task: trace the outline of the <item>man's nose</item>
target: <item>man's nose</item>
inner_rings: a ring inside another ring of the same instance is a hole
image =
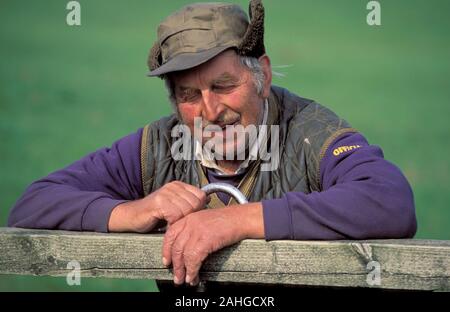
[[[215,94],[209,90],[203,90],[202,93],[203,106],[202,107],[202,118],[210,122],[215,122],[224,111],[225,109],[224,105],[220,103],[220,102]]]

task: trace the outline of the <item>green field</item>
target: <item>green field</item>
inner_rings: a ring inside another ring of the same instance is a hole
[[[274,69],[286,76],[274,79],[274,84],[281,85],[302,96],[312,98],[332,109],[364,134],[371,143],[382,146],[386,158],[398,165],[405,173],[414,189],[419,228],[416,238],[450,239],[450,107],[450,0],[432,1],[407,0],[381,1],[381,26],[368,26],[366,22],[366,0],[319,1],[307,0],[275,1],[266,0],[266,48],[274,66],[289,65]],[[30,182],[70,163],[98,148],[109,145],[117,139],[170,112],[162,80],[145,77],[147,53],[156,36],[156,27],[165,16],[189,1],[81,1],[81,26],[66,26],[66,1],[34,1],[0,0],[0,226],[5,226],[9,210]],[[147,291],[156,289],[153,281],[137,280],[83,279],[80,287],[69,287],[62,278],[0,276],[0,291],[16,290],[65,291],[93,290],[108,291]],[[234,1],[246,8],[248,1]]]

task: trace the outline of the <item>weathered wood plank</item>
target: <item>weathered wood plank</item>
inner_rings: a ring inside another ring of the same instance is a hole
[[[450,242],[431,240],[383,240],[361,241],[282,241],[246,240],[241,243],[222,250],[209,257],[202,268],[202,276],[203,280],[258,283],[358,287],[425,290],[450,290]],[[72,270],[66,268],[69,261],[76,260],[81,264],[81,277],[141,278],[171,280],[172,276],[169,270],[163,267],[161,260],[162,235],[152,234],[103,234],[97,233],[0,228],[0,274],[15,274],[64,276]],[[380,265],[380,285],[369,285],[367,278],[373,267],[367,269],[367,264],[372,261],[377,261]]]

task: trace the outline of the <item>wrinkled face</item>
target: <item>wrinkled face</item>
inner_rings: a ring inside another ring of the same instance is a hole
[[[236,150],[237,145],[244,144],[237,139],[227,140],[227,125],[241,125],[245,127],[249,125],[257,125],[263,113],[264,99],[269,96],[271,79],[270,61],[267,56],[263,56],[259,59],[266,77],[262,94],[257,93],[252,74],[247,68],[240,63],[239,58],[234,50],[227,50],[205,63],[189,70],[173,73],[169,76],[175,88],[175,97],[179,114],[184,124],[194,133],[194,119],[200,117],[203,128],[214,125],[222,131],[215,131],[212,136],[221,141],[223,137],[223,151],[227,153],[231,149]],[[203,137],[203,144],[210,138]]]

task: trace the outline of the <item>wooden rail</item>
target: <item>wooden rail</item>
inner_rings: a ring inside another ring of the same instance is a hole
[[[282,241],[246,240],[211,255],[203,265],[201,276],[204,280],[242,283],[281,284],[355,287],[395,289],[450,291],[450,242],[434,240],[404,240],[336,241]],[[162,234],[102,234],[98,233],[0,228],[0,274],[13,274],[64,276],[73,270],[66,265],[74,259],[81,264],[81,277],[141,278],[167,280],[172,279],[172,273],[162,265],[161,258]]]

